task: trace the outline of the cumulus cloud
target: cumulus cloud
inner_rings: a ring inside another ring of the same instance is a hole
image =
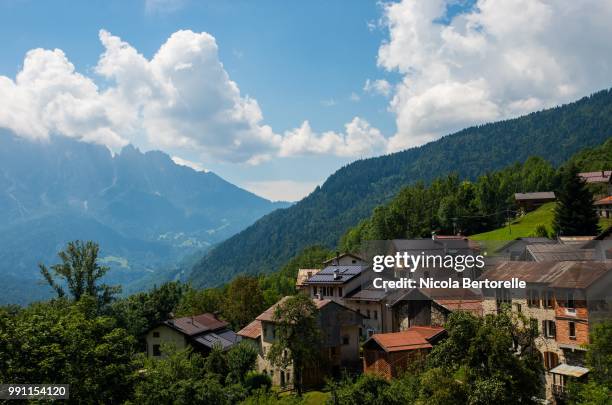
[[[231,80],[219,58],[215,38],[208,34],[184,30],[173,33],[149,60],[127,42],[102,29],[98,35],[105,49],[94,69],[96,77],[89,77],[78,72],[61,50],[34,49],[27,53],[22,69],[14,80],[0,75],[0,127],[9,128],[18,135],[33,139],[47,139],[52,133],[105,145],[115,150],[131,142],[145,149],[162,149],[176,156],[198,156],[219,161],[257,164],[274,156],[287,156],[317,153],[331,153],[346,156],[368,152],[364,145],[379,146],[385,139],[364,120],[357,119],[346,125],[347,134],[329,132],[318,134],[311,132],[307,123],[282,136],[263,123],[263,114],[256,100],[241,93],[237,84]],[[95,79],[103,82],[104,86],[97,86]]]
[[[612,3],[593,0],[578,2],[570,0],[479,0],[472,9],[453,17],[447,25],[443,23],[450,0],[405,1],[387,4],[384,9],[384,21],[390,37],[379,49],[378,64],[385,69],[404,75],[393,94],[389,109],[396,114],[397,134],[390,139],[389,150],[395,150],[421,144],[467,126],[514,116],[566,102],[611,85],[612,69],[612,24]]]
[[[391,84],[387,81],[383,79],[371,80],[367,78],[363,89],[365,92],[383,95],[384,96],[388,96],[391,92],[392,88]]]
[[[353,120],[345,125],[345,131],[342,133],[331,131],[320,133],[316,133],[311,127],[308,121],[304,121],[300,127],[286,132],[282,138],[280,152],[280,156],[286,156],[316,154],[331,154],[339,156],[370,156],[373,154],[379,153],[386,148],[386,140],[379,130],[373,127],[365,120],[355,116]]]

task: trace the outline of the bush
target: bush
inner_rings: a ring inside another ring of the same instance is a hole
[[[264,389],[264,391],[268,391],[271,387],[272,383],[271,378],[267,374],[261,373],[254,371],[250,371],[245,375],[244,380],[244,385],[248,392],[250,393],[256,390]]]

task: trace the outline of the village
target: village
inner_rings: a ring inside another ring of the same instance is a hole
[[[538,335],[535,341],[544,370],[545,399],[553,403],[562,403],[569,380],[587,380],[589,371],[584,363],[590,328],[598,321],[612,317],[610,289],[612,285],[612,227],[597,235],[576,237],[569,235],[553,238],[523,237],[497,245],[489,253],[484,268],[459,273],[445,268],[431,268],[409,271],[400,266],[385,270],[400,288],[377,288],[370,254],[344,252],[322,263],[320,268],[299,269],[295,284],[297,293],[309,297],[317,308],[317,323],[321,332],[320,353],[326,365],[303,371],[299,382],[307,388],[319,388],[328,376],[337,377],[342,373],[379,375],[387,379],[396,378],[418,361],[426,358],[432,348],[446,338],[444,326],[450,314],[464,311],[480,317],[506,310],[523,317],[538,329]],[[269,376],[273,384],[283,390],[293,390],[295,371],[291,364],[281,368],[270,360],[268,355],[275,340],[278,318],[276,309],[286,301],[286,296],[238,331],[229,330],[227,323],[210,314],[167,320],[147,333],[147,354],[152,357],[164,356],[159,347],[170,342],[180,349],[190,346],[205,355],[218,345],[226,350],[241,341],[250,342],[257,350],[257,370]],[[430,239],[396,240],[387,242],[385,254],[476,255],[492,248],[460,235],[433,235]],[[437,280],[458,281],[466,277],[474,282],[469,287],[483,286],[485,279],[490,285],[479,288],[426,288],[399,280]],[[555,197],[550,193],[516,194],[517,206],[527,212]],[[609,195],[611,190],[610,171],[599,173],[580,173],[587,182],[598,182]],[[609,209],[600,208],[612,197],[601,197],[594,203],[600,216],[609,215]]]

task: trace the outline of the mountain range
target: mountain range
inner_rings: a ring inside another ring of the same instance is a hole
[[[612,136],[612,90],[603,90],[575,102],[512,119],[468,128],[424,145],[389,155],[356,161],[338,170],[308,196],[291,207],[277,210],[261,218],[249,227],[208,251],[193,267],[190,279],[195,286],[206,287],[218,285],[241,273],[249,274],[266,273],[276,270],[305,247],[318,244],[331,248],[336,246],[341,235],[349,228],[370,215],[374,207],[388,201],[403,187],[418,181],[428,182],[437,177],[452,173],[466,179],[473,179],[487,172],[500,169],[512,163],[525,161],[530,155],[543,157],[554,165],[558,165],[583,148],[600,144]]]
[[[274,203],[233,185],[211,172],[198,171],[176,164],[167,154],[157,151],[143,153],[132,146],[127,146],[114,156],[107,148],[62,137],[51,137],[49,141],[35,142],[23,139],[5,131],[0,133],[0,275],[3,281],[0,303],[21,303],[48,296],[50,290],[39,283],[38,263],[55,264],[58,260],[56,254],[68,241],[77,239],[94,240],[101,245],[101,263],[111,267],[107,282],[122,284],[126,292],[148,287],[156,282],[180,277],[191,257],[200,257],[210,246],[227,238],[276,208],[286,207],[288,203]]]

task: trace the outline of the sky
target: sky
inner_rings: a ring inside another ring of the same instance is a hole
[[[111,1],[103,2],[0,0],[0,126],[34,142],[44,142],[52,136],[65,136],[102,145],[117,153],[129,142],[144,151],[156,149],[168,153],[179,164],[212,171],[231,182],[270,199],[295,201],[305,196],[339,168],[355,160],[418,146],[465,127],[508,118],[568,102],[612,85],[612,1],[593,0],[406,0],[394,2],[336,0],[332,1],[204,1],[182,0]]]

